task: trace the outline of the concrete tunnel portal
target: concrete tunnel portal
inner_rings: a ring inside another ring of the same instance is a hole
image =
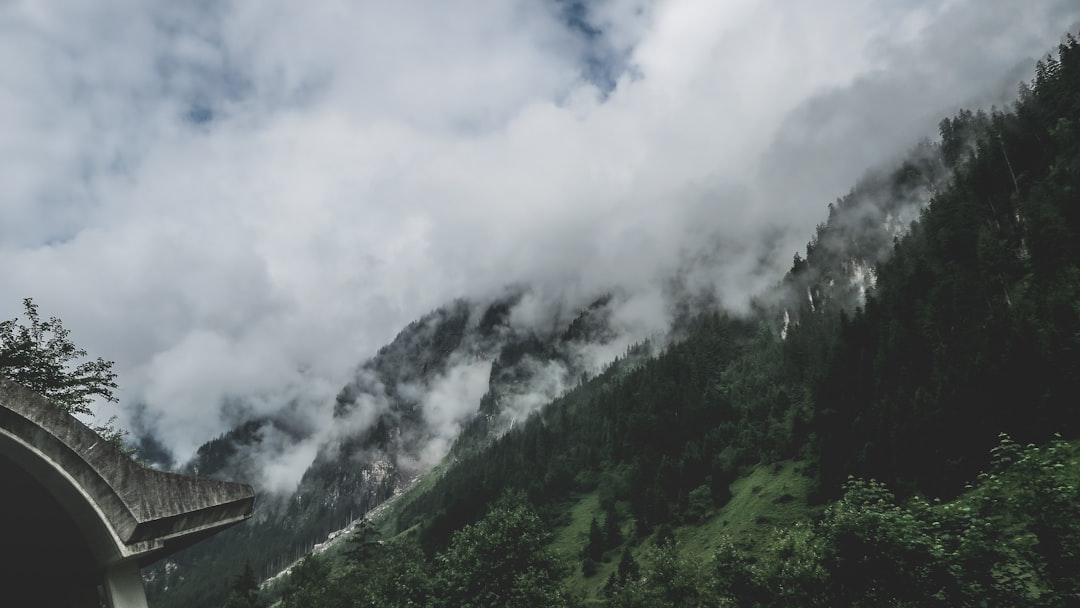
[[[5,556],[0,565],[0,588],[6,590],[4,604],[66,608],[109,606],[113,608],[146,608],[146,601],[139,569],[251,516],[254,500],[253,489],[247,485],[167,473],[140,466],[73,417],[28,390],[0,378],[0,532]]]

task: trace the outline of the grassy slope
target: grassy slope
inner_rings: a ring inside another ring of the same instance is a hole
[[[701,522],[679,526],[673,529],[683,561],[706,566],[721,543],[730,542],[746,553],[751,560],[764,558],[773,549],[767,541],[772,530],[814,520],[822,513],[824,505],[810,505],[809,498],[814,482],[807,461],[784,460],[776,463],[759,465],[747,471],[730,486],[732,496],[728,503],[706,515]],[[602,590],[609,576],[616,570],[623,547],[609,550],[593,576],[586,578],[581,571],[581,552],[586,542],[592,519],[603,520],[598,491],[580,495],[566,504],[566,524],[555,529],[551,549],[562,556],[570,570],[565,582],[570,592],[586,599],[586,604],[602,604]],[[1067,444],[1062,460],[1066,481],[1080,484],[1080,439]],[[385,532],[393,528],[395,506],[415,492],[422,492],[430,485],[422,481],[378,513],[374,519],[376,526]],[[625,523],[622,530],[636,559],[644,565],[654,538],[633,539],[632,523]],[[963,505],[965,501],[979,500],[986,490],[978,486],[953,501],[935,504],[932,508],[940,512]],[[325,553],[337,570],[340,566],[345,543],[339,543]],[[1025,483],[1014,475],[1006,477],[1006,484]],[[412,536],[412,530],[406,530],[399,537]]]
[[[592,519],[603,520],[598,493],[594,492],[582,496],[568,508],[570,524],[557,529],[551,547],[573,569],[567,580],[568,589],[574,594],[589,597],[595,596],[617,564],[618,554],[604,556],[606,560],[598,564],[596,575],[586,578],[581,571],[581,552],[587,541]]]
[[[731,484],[732,499],[725,505],[715,510],[700,523],[678,526],[674,531],[682,557],[692,563],[708,564],[721,541],[728,541],[754,556],[762,546],[758,542],[767,530],[813,519],[823,508],[809,505],[808,496],[814,481],[807,475],[807,462],[786,460],[770,465],[758,465]],[[622,549],[610,550],[598,567],[596,575],[586,578],[581,571],[581,552],[586,543],[591,521],[603,518],[597,492],[579,496],[577,501],[568,505],[569,523],[555,531],[552,549],[561,555],[573,569],[566,580],[567,587],[572,593],[589,598],[598,598],[607,579],[617,566]],[[644,545],[632,546],[632,552],[639,561],[645,558]],[[629,536],[630,529],[624,525],[624,536]]]
[[[700,524],[683,526],[674,531],[684,557],[705,561],[710,559],[721,541],[727,540],[753,555],[759,546],[754,540],[773,527],[785,527],[800,521],[809,521],[821,510],[808,505],[808,495],[814,482],[805,475],[807,462],[787,460],[768,465],[759,465],[731,485],[732,497],[729,502]]]

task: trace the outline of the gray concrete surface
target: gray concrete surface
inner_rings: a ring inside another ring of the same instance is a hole
[[[145,599],[137,569],[251,516],[255,492],[249,485],[185,476],[144,468],[77,420],[34,393],[0,377],[0,479],[0,485],[9,486],[0,505],[0,534],[6,538],[5,547],[28,556],[22,580],[28,587],[41,568],[52,565],[72,572],[50,572],[50,578],[75,582],[98,581],[114,608],[145,608]],[[35,565],[34,556],[41,556],[42,564]]]

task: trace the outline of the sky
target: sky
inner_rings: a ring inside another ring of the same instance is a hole
[[[289,402],[324,413],[357,365],[410,321],[455,297],[493,297],[509,284],[531,285],[543,303],[576,302],[617,286],[630,294],[626,308],[641,336],[662,329],[670,319],[656,294],[675,273],[737,311],[759,290],[777,280],[834,201],[867,169],[896,159],[958,107],[1006,103],[1037,58],[1051,52],[1066,32],[1080,30],[1080,6],[1073,0],[821,0],[812,3],[795,0],[478,0],[189,2],[0,0],[0,319],[19,316],[23,297],[33,297],[43,315],[61,317],[78,345],[117,364],[120,404],[99,404],[100,415],[158,436],[181,460],[235,422],[237,401],[248,412],[270,412]]]

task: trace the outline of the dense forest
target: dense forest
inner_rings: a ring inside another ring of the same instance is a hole
[[[655,355],[645,343],[494,440],[478,416],[442,468],[354,533],[343,551],[305,558],[286,581],[256,593],[251,576],[239,573],[227,606],[254,606],[274,600],[284,607],[360,606],[775,606],[1080,605],[1080,502],[1077,400],[1080,364],[1080,43],[1070,35],[1055,56],[1044,58],[1012,108],[958,114],[940,123],[940,141],[922,145],[893,171],[872,175],[836,203],[781,285],[757,298],[753,315],[733,316],[718,310],[700,314]],[[897,235],[879,227],[925,189],[930,203]],[[854,266],[870,265],[870,281],[852,281]]]

